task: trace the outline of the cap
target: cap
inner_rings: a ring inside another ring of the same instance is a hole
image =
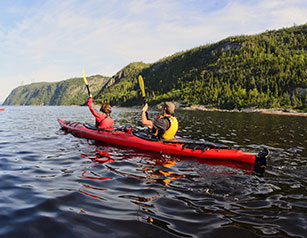
[[[165,102],[164,105],[166,107],[168,115],[169,114],[173,114],[175,110],[175,105],[171,102]]]

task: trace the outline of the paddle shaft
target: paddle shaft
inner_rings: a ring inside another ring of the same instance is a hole
[[[88,93],[89,98],[91,94],[90,91],[89,86],[87,84],[86,86]]]

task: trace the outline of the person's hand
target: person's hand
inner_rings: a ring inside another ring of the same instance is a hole
[[[92,98],[92,94],[90,92],[89,98]]]
[[[148,108],[148,104],[146,103],[143,108],[142,111],[143,112],[147,112]]]

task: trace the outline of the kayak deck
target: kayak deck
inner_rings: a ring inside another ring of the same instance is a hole
[[[166,140],[160,141],[147,138],[139,132],[135,132],[132,128],[104,129],[96,129],[79,122],[71,122],[58,119],[60,126],[64,129],[83,137],[110,144],[120,145],[144,150],[148,150],[183,156],[186,156],[198,158],[213,159],[228,160],[249,163],[253,164],[266,161],[266,157],[268,153],[266,149],[258,154],[244,152],[240,150],[229,149],[225,146],[217,145],[210,143],[195,143],[182,140]]]

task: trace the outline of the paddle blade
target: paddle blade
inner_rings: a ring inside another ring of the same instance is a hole
[[[93,97],[92,96],[90,92],[89,86],[84,72],[84,69],[82,69],[83,73],[83,79],[87,89],[89,97]]]
[[[138,78],[140,89],[141,87],[142,97],[145,98],[145,92],[144,83],[143,79],[141,75],[140,74]]]
[[[84,69],[82,69],[83,73],[83,78],[85,85],[89,86],[88,85],[88,84],[84,71]]]

